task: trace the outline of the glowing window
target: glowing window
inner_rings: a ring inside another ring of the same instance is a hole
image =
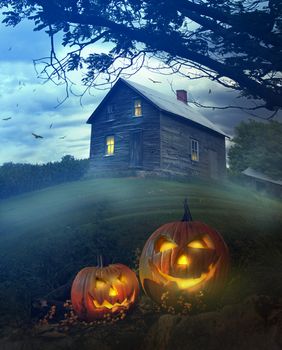
[[[135,117],[139,117],[142,116],[142,106],[141,101],[140,99],[136,99],[135,101],[134,99],[134,109],[133,114]]]
[[[108,136],[107,138],[106,136],[105,154],[108,155],[113,155],[114,153],[114,145],[115,143],[114,136]]]
[[[192,161],[199,161],[199,142],[197,140],[191,139],[191,157]]]

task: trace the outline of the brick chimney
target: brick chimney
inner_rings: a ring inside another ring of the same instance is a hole
[[[188,103],[187,95],[187,91],[185,90],[176,90],[176,92],[177,100],[178,100],[186,104]]]

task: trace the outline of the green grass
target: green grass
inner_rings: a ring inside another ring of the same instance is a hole
[[[0,201],[0,314],[16,314],[22,317],[28,315],[30,301],[36,297],[43,296],[70,280],[78,270],[84,266],[96,264],[97,255],[102,253],[106,262],[122,262],[132,266],[136,247],[142,249],[146,240],[155,229],[164,223],[181,219],[183,214],[183,199],[188,196],[193,219],[203,221],[220,231],[229,246],[232,260],[232,268],[229,282],[226,288],[225,301],[232,302],[247,295],[256,293],[277,294],[282,293],[282,277],[281,273],[282,251],[282,203],[277,200],[235,185],[227,184],[208,183],[194,180],[189,182],[154,179],[117,178],[113,179],[96,179],[72,182]]]

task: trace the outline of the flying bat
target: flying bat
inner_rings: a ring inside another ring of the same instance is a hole
[[[2,118],[2,120],[6,121],[12,119],[12,117],[8,117],[6,118]]]
[[[153,82],[154,83],[161,83],[161,81],[157,81],[150,78],[147,78]]]
[[[44,137],[40,135],[38,135],[34,133],[31,134],[37,139],[39,138],[43,139]]]

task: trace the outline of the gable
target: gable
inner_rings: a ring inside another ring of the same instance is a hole
[[[151,123],[153,115],[159,117],[159,109],[152,104],[152,102],[143,97],[139,92],[137,92],[126,84],[119,80],[113,87],[106,95],[100,103],[93,112],[87,121],[88,124],[95,124],[99,122],[107,122],[108,118],[109,110],[113,107],[113,120],[119,121],[119,123],[131,123],[131,117],[134,117],[135,104],[137,101],[141,102],[142,113],[146,112],[146,115],[139,119],[139,124],[146,116],[146,123]]]

